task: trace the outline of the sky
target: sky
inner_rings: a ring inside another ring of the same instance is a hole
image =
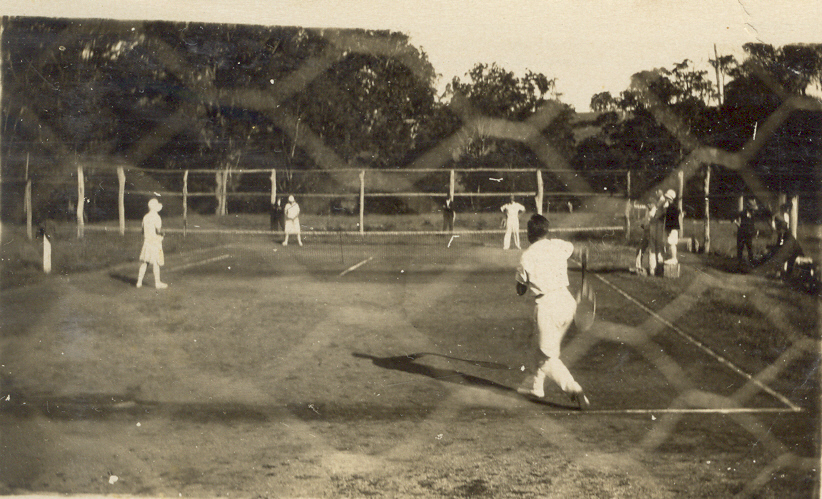
[[[615,95],[627,88],[632,74],[690,59],[700,69],[711,70],[707,60],[714,58],[714,45],[719,55],[734,55],[741,60],[743,43],[762,42],[779,46],[790,43],[822,43],[822,0],[517,0],[448,0],[138,0],[111,2],[96,0],[2,0],[0,14],[55,17],[218,22],[280,26],[386,29],[408,33],[412,44],[425,51],[440,77],[440,89],[455,76],[461,77],[477,63],[494,63],[522,77],[527,69],[556,79],[560,100],[586,112],[592,95],[606,90]]]

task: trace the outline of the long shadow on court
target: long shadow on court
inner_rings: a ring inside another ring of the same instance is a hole
[[[507,395],[513,394],[520,398],[515,389],[490,380],[449,369],[438,368],[415,362],[425,356],[435,356],[457,361],[461,361],[478,366],[493,369],[511,369],[502,364],[464,359],[431,353],[419,353],[390,357],[378,357],[362,353],[355,352],[351,355],[358,358],[371,360],[378,367],[426,376],[437,380],[464,385],[470,385],[497,390]],[[543,399],[527,398],[531,402],[556,408],[568,409],[568,406],[553,403]]]
[[[112,272],[108,274],[111,279],[120,281],[135,287],[137,281],[136,277],[124,275],[123,273]]]

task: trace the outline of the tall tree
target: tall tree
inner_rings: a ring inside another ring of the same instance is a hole
[[[464,80],[456,76],[447,87],[446,97],[452,101],[462,103],[463,119],[469,120],[479,117],[510,121],[518,124],[529,119],[550,101],[559,108],[552,121],[540,131],[541,139],[546,140],[561,158],[570,158],[573,153],[574,139],[570,122],[573,112],[571,107],[559,102],[555,89],[555,80],[528,70],[522,78],[495,64],[478,63],[466,73]],[[526,189],[526,184],[519,185],[518,177],[503,175],[505,170],[515,168],[531,168],[543,166],[542,161],[528,145],[521,140],[501,138],[494,132],[495,123],[480,120],[454,158],[454,166],[462,168],[494,168],[509,181],[500,182],[489,179],[489,175],[466,175],[464,188],[471,191],[500,192]],[[492,199],[479,204],[490,204],[498,202]]]

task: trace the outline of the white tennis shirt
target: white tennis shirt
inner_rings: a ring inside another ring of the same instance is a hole
[[[531,291],[537,296],[543,295],[559,289],[567,288],[569,284],[567,265],[567,261],[573,253],[574,246],[570,242],[559,239],[542,239],[530,245],[522,254],[517,271],[517,281],[528,286]]]

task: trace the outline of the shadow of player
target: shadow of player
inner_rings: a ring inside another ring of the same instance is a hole
[[[517,398],[521,397],[515,389],[496,382],[450,369],[437,368],[416,362],[421,357],[431,355],[462,361],[482,366],[481,361],[476,361],[429,353],[420,353],[389,357],[378,357],[362,353],[355,352],[351,355],[358,358],[371,360],[378,367],[426,376],[441,381],[453,383],[494,389],[508,395],[514,394]],[[528,397],[525,399],[531,402],[556,408],[567,409],[566,405],[552,403],[546,400]],[[501,364],[483,366],[495,369],[508,368]]]
[[[120,273],[113,272],[109,273],[109,278],[116,280],[121,281],[132,286],[136,286],[137,281],[137,277],[128,276]]]

